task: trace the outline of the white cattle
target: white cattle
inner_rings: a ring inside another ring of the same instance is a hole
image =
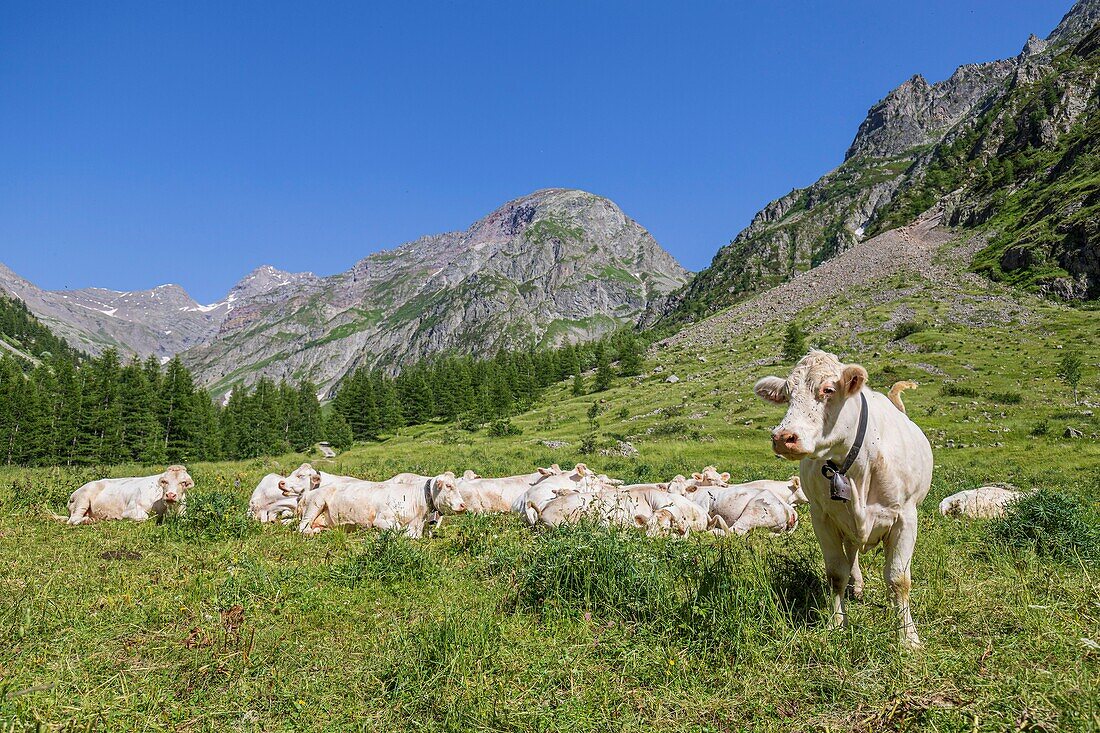
[[[525,494],[536,483],[549,476],[561,474],[562,470],[555,464],[549,468],[541,469],[529,474],[497,478],[484,478],[468,470],[458,482],[458,489],[463,495],[470,513],[506,513],[512,511],[517,498]]]
[[[281,486],[286,484],[284,477],[271,472],[263,477],[251,495],[249,502],[248,516],[262,523],[274,522],[293,517],[296,512],[298,501],[298,495],[288,495]]]
[[[322,485],[304,495],[299,506],[300,521],[299,531],[308,536],[327,528],[352,527],[387,529],[403,529],[409,537],[419,538],[431,513],[460,513],[466,510],[465,502],[457,489],[453,473],[447,473],[430,479],[425,483],[378,482],[359,480]]]
[[[744,489],[750,491],[766,491],[785,503],[794,504],[794,500],[801,488],[799,476],[793,476],[785,481],[763,479],[731,485],[728,488],[737,489]]]
[[[832,596],[831,624],[839,625],[845,622],[845,592],[859,553],[882,543],[885,547],[884,580],[899,619],[898,631],[903,645],[911,648],[921,645],[908,605],[911,585],[910,566],[917,534],[917,507],[929,491],[933,462],[931,447],[923,432],[886,396],[866,388],[867,372],[861,365],[841,363],[835,355],[815,350],[799,361],[787,378],[767,377],[757,381],[754,390],[758,396],[773,403],[789,405],[785,416],[772,434],[773,451],[784,459],[800,461],[801,486],[809,502],[813,527],[823,553]],[[860,448],[861,414],[866,420]]]
[[[563,472],[555,466],[550,469],[539,469],[540,477],[523,493],[517,496],[512,502],[511,511],[524,517],[529,524],[534,525],[539,521],[539,515],[546,505],[560,496],[569,493],[593,492],[609,487],[583,463],[578,463],[571,472]]]
[[[974,489],[961,491],[943,499],[939,505],[939,513],[944,516],[954,516],[968,518],[994,518],[1003,517],[1010,505],[1024,496],[1025,492],[1017,491],[1002,487],[992,486],[987,486]]]
[[[798,517],[794,507],[765,488],[747,488],[743,486],[725,487],[694,487],[687,492],[686,497],[706,511],[711,519],[710,525],[716,534],[722,535],[731,532],[741,537],[754,529],[765,529],[774,534],[792,533],[797,527]]]
[[[72,525],[107,519],[128,519],[141,522],[153,515],[159,519],[169,512],[184,513],[186,492],[195,484],[183,465],[172,465],[160,474],[135,478],[102,479],[88,482],[72,493],[68,502],[69,516],[66,521]]]
[[[610,525],[644,527],[648,535],[667,534],[686,535],[693,531],[705,531],[708,524],[707,513],[684,497],[645,485],[587,492],[569,491],[548,502],[536,516],[536,521],[549,526],[578,522],[587,517],[604,526]]]

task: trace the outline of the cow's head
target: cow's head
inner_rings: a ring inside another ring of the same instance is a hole
[[[284,479],[280,481],[278,485],[284,496],[300,496],[307,491],[319,488],[321,481],[320,473],[308,463],[304,463]]]
[[[468,469],[464,472],[463,476],[463,480],[468,481],[474,480],[482,478],[482,476],[473,471]]]
[[[836,430],[839,416],[849,399],[859,394],[867,379],[867,371],[858,364],[842,364],[835,355],[815,349],[797,363],[787,380],[772,376],[759,380],[754,387],[754,392],[764,400],[778,404],[788,404],[787,413],[772,433],[773,450],[777,455],[790,460],[799,460],[803,458],[823,458],[832,447],[844,440],[843,430]]]
[[[695,490],[696,486],[695,482],[680,473],[667,483],[659,484],[658,487],[665,491],[679,495],[683,495],[691,491]]]
[[[162,494],[163,501],[167,504],[182,503],[188,490],[194,486],[194,482],[184,466],[180,465],[169,466],[158,478],[158,484]]]
[[[434,477],[430,481],[430,490],[433,506],[442,514],[466,512],[467,507],[466,503],[458,488],[456,475],[449,471]]]
[[[702,472],[693,473],[692,476],[696,486],[712,486],[725,487],[729,485],[730,474],[727,472],[719,472],[716,466],[711,465],[704,468]]]

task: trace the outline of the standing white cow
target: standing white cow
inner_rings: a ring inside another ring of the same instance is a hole
[[[813,527],[823,553],[832,596],[832,625],[843,625],[845,618],[845,591],[860,553],[882,543],[885,548],[884,579],[899,619],[899,634],[902,645],[915,648],[921,644],[908,605],[911,585],[910,566],[917,534],[917,506],[929,492],[933,462],[931,447],[923,432],[887,396],[866,388],[867,371],[858,364],[843,364],[836,356],[816,349],[799,361],[788,378],[766,377],[755,383],[755,393],[769,402],[789,405],[785,417],[772,433],[773,452],[786,459],[800,461],[801,487],[809,501]]]
[[[94,480],[85,484],[72,493],[68,503],[69,515],[67,522],[72,525],[107,519],[127,519],[141,522],[153,516],[160,519],[169,512],[183,513],[185,506],[185,494],[195,484],[183,465],[172,465],[160,474],[143,477]]]

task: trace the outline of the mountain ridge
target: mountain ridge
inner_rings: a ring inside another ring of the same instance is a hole
[[[842,162],[809,186],[797,189],[767,204],[730,243],[720,248],[709,265],[686,286],[671,295],[646,317],[647,323],[671,326],[699,319],[785,281],[833,257],[883,229],[883,222],[902,189],[923,178],[931,166],[936,148],[1020,86],[1043,75],[1100,20],[1100,0],[1082,0],[1074,5],[1044,41],[1032,35],[1016,57],[960,66],[946,79],[931,85],[920,74],[909,77],[870,108]],[[903,226],[937,201],[926,198],[923,208],[906,209],[905,216],[889,219],[889,226]],[[1080,293],[1083,289],[1058,286],[1053,291]],[[1089,98],[1087,94],[1072,101],[1079,105]]]
[[[310,378],[328,387],[348,370],[364,362],[393,368],[409,358],[422,358],[446,349],[463,351],[587,339],[636,322],[653,301],[683,284],[690,275],[648,232],[608,199],[575,189],[549,188],[526,194],[503,204],[462,231],[432,234],[362,257],[347,270],[329,276],[288,272],[263,264],[240,279],[221,300],[203,305],[172,283],[143,291],[120,292],[99,288],[45,291],[0,265],[0,289],[18,298],[74,346],[95,354],[106,348],[165,359],[179,354],[206,384],[219,392],[263,374],[282,379]],[[325,357],[304,355],[311,348],[321,348]]]

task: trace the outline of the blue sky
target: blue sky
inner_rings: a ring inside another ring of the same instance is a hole
[[[99,286],[128,290],[176,281],[202,302],[218,300],[237,279],[260,264],[331,275],[373,252],[426,234],[463,228],[511,198],[547,186],[577,187],[612,198],[690,269],[700,269],[766,202],[838,165],[868,107],[914,72],[939,81],[960,64],[1015,55],[1031,32],[1045,37],[1071,5],[1070,0],[1013,0],[666,2],[581,0],[576,2],[111,2],[87,3],[1,0],[0,19],[0,261],[45,288]]]

